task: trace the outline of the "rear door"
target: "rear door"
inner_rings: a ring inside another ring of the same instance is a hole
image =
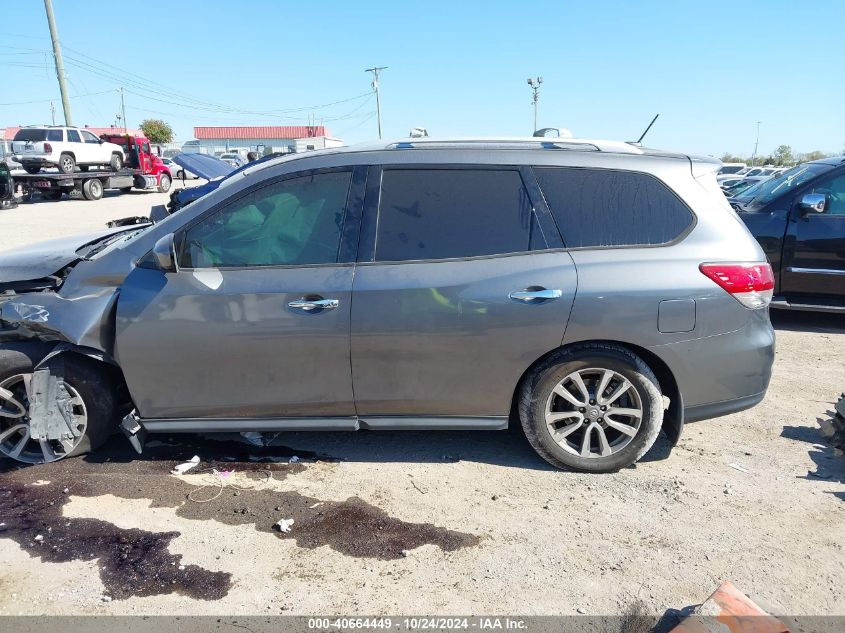
[[[845,169],[839,169],[815,181],[813,186],[801,192],[794,200],[783,248],[782,269],[780,291],[791,296],[814,295],[821,298],[845,300]],[[826,196],[826,205],[823,213],[801,211],[798,204],[803,196],[809,193],[818,193]]]
[[[297,173],[257,185],[210,210],[176,233],[179,272],[169,273],[136,266],[122,285],[117,307],[116,354],[134,402],[142,418],[215,418],[350,417],[354,415],[349,349],[349,328],[354,255],[358,234],[363,173],[355,180],[352,168]]]
[[[91,153],[88,147],[83,143],[79,131],[75,129],[68,129],[67,131],[68,150],[74,154],[77,164],[87,164],[92,162]]]
[[[576,270],[540,197],[530,170],[501,166],[424,166],[370,168],[362,239],[353,292],[351,349],[356,408],[363,421],[373,425],[381,415],[386,426],[403,426],[403,416],[443,416],[504,419],[510,412],[514,391],[523,372],[540,356],[561,344],[576,288]]]

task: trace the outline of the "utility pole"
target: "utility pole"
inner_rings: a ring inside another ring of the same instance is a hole
[[[381,71],[386,69],[389,67],[374,67],[365,70],[365,72],[373,72],[373,77],[372,86],[376,96],[378,130],[379,140],[382,136],[380,110],[379,75]]]
[[[53,49],[56,72],[60,90],[65,121],[65,125],[72,126],[72,114],[65,79],[65,73],[58,35],[52,5],[52,0],[44,0]]]
[[[537,131],[538,119],[538,108],[539,92],[540,86],[543,82],[543,78],[539,75],[536,79],[532,78],[528,78],[527,82],[533,91],[533,99],[532,99],[534,111],[534,128],[532,133]]]
[[[52,123],[55,127],[55,113],[56,111],[55,106],[53,101],[50,101],[50,107],[51,113]]]
[[[124,94],[124,90],[122,86],[117,90],[120,94],[121,106],[121,119],[123,126],[124,133],[127,133],[126,120],[125,107]]]
[[[752,168],[755,164],[757,154],[759,141],[759,137],[761,121],[756,121],[757,130],[754,151],[752,156],[752,160],[751,164]]]

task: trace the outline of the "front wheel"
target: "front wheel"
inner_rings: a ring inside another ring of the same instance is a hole
[[[633,464],[651,448],[661,428],[663,415],[663,400],[657,379],[643,360],[625,348],[613,345],[595,343],[563,350],[553,355],[533,371],[521,388],[519,413],[527,439],[540,456],[557,467],[597,473],[613,472]]]
[[[171,186],[171,178],[168,174],[162,173],[160,176],[158,191],[161,193],[165,193],[168,192]]]
[[[58,439],[40,440],[32,437],[30,429],[30,411],[33,371],[33,361],[27,354],[11,349],[0,349],[0,453],[19,462],[30,463],[43,463],[88,453],[103,443],[115,427],[114,389],[110,380],[90,361],[69,357],[64,359],[56,389],[61,408],[64,427]]]

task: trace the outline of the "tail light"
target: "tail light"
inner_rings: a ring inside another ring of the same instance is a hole
[[[52,148],[51,144],[47,143],[44,143],[43,148],[44,146],[44,150],[46,153],[50,153],[52,152]]]
[[[700,271],[731,295],[747,308],[754,309],[767,307],[772,300],[774,285],[774,278],[771,266],[767,263],[704,263],[699,266]]]

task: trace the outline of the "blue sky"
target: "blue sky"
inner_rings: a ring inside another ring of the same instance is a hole
[[[97,126],[112,123],[120,105],[116,89],[125,85],[128,124],[153,116],[170,122],[181,142],[192,137],[192,125],[304,124],[311,115],[349,143],[377,138],[374,104],[365,67],[388,66],[382,77],[382,124],[385,138],[405,136],[411,127],[424,126],[434,135],[523,135],[532,133],[533,117],[528,76],[542,75],[539,126],[570,128],[578,137],[634,140],[656,112],[661,115],[646,140],[651,146],[702,154],[752,153],[757,120],[761,124],[760,153],[768,153],[783,142],[798,151],[842,152],[845,145],[845,46],[839,36],[845,17],[844,0],[704,1],[505,1],[347,2],[172,0],[151,4],[92,0],[53,0],[70,83],[75,124]],[[54,99],[61,120],[61,108],[42,1],[3,2],[3,23],[0,27],[0,127],[50,121],[49,99]]]

